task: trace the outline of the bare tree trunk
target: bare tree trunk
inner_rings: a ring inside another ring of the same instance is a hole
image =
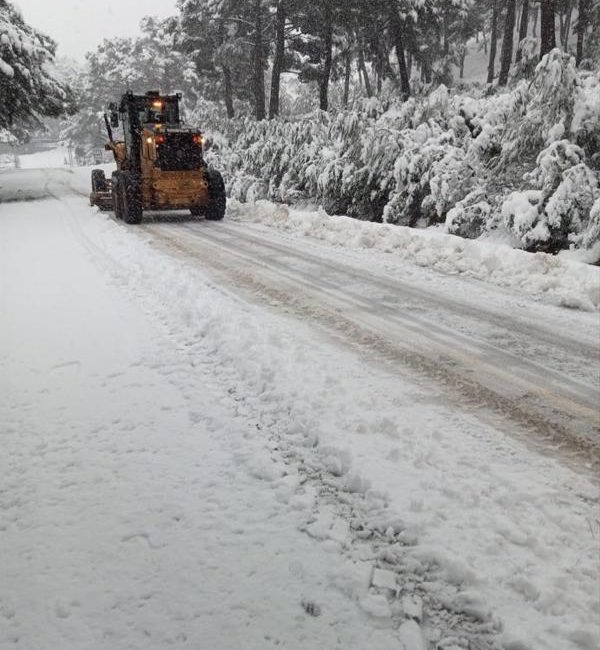
[[[404,42],[403,33],[404,29],[399,16],[396,5],[390,2],[389,7],[392,31],[392,36],[398,62],[401,84],[401,92],[405,100],[410,96],[410,84],[404,51]]]
[[[460,79],[464,79],[464,72],[467,49],[465,45],[463,45],[460,53],[459,68],[459,77]]]
[[[227,117],[232,120],[235,116],[235,113],[233,101],[233,93],[230,67],[224,63],[221,66],[223,78],[224,101],[226,107]],[[218,32],[220,45],[225,41],[225,25],[222,19],[219,23]]]
[[[253,61],[253,78],[252,83],[255,107],[255,116],[257,120],[261,120],[265,118],[266,114],[265,99],[264,74],[264,58],[263,37],[262,32],[263,28],[261,0],[254,0],[254,20],[253,51],[252,55]]]
[[[576,62],[577,66],[579,66],[583,58],[583,51],[584,39],[588,21],[589,0],[579,0],[578,10],[577,33],[577,39]]]
[[[444,56],[448,56],[449,52],[449,46],[448,23],[449,19],[446,11],[444,14],[442,26],[443,26],[443,50]]]
[[[325,53],[323,70],[320,82],[320,109],[324,111],[328,111],[328,97],[329,83],[331,74],[332,62],[333,36],[333,18],[331,6],[328,2],[325,2],[324,7],[324,55]]]
[[[393,80],[396,84],[398,81],[398,75],[393,67],[390,63],[389,58],[389,53],[383,45],[384,50],[383,63],[383,68],[384,78],[388,78]],[[415,57],[413,55],[412,59],[414,64]]]
[[[344,86],[343,103],[344,107],[348,107],[350,85],[351,71],[352,56],[350,47],[349,47],[345,54],[345,65]]]
[[[507,84],[512,60],[513,42],[516,14],[516,0],[507,0],[507,9],[505,19],[505,24],[502,47],[501,60],[501,66],[498,85],[503,86]]]
[[[276,10],[275,43],[275,48],[271,80],[269,111],[269,119],[272,119],[279,114],[280,82],[283,65],[285,42],[285,31],[286,17],[285,13],[284,0],[278,0]]]
[[[490,36],[490,52],[488,66],[487,84],[492,84],[494,79],[495,67],[495,62],[497,50],[498,24],[498,0],[493,0],[492,11],[491,38]]]
[[[561,27],[561,35],[560,33],[562,47],[566,52],[568,49],[568,45],[571,27],[572,11],[573,11],[572,0],[567,0],[565,8],[565,14],[563,23]]]
[[[377,89],[377,93],[380,94],[382,90],[382,86],[384,74],[384,51],[382,43],[379,40],[377,43],[377,58],[376,71],[377,75],[376,79]]]
[[[562,44],[562,42],[564,29],[564,16],[563,12],[559,10],[558,12],[559,20],[559,37]]]
[[[532,36],[537,39],[537,30],[538,24],[539,10],[537,6],[534,7],[533,15]]]
[[[522,58],[521,44],[523,40],[527,37],[528,29],[529,7],[529,0],[523,0],[519,29],[519,42],[516,55],[515,61],[518,63]]]
[[[231,119],[235,117],[235,112],[233,102],[233,97],[231,76],[231,72],[228,66],[224,65],[222,67],[224,87],[224,97],[226,108],[228,118]]]
[[[553,0],[541,0],[541,45],[540,58],[556,47],[555,28],[555,13]]]
[[[358,43],[358,61],[359,75],[363,77],[367,97],[371,97],[373,93],[372,88],[368,74],[366,68],[364,57],[363,43],[360,40]]]
[[[423,74],[422,78],[425,84],[432,84],[432,64],[430,58],[426,57],[423,62]]]

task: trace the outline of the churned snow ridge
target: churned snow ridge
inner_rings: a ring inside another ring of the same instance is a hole
[[[263,200],[247,203],[229,200],[228,217],[242,221],[259,222],[286,231],[327,241],[335,245],[358,249],[374,249],[393,254],[419,266],[431,268],[442,273],[463,275],[521,291],[528,295],[562,306],[591,311],[600,309],[600,268],[586,263],[577,258],[577,253],[565,252],[557,256],[544,253],[530,253],[515,249],[507,244],[490,240],[470,240],[438,231],[420,230],[402,226],[361,221],[343,216],[330,216],[323,210],[301,210]]]

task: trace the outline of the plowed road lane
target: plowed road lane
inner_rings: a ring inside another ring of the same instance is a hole
[[[437,287],[409,280],[373,264],[373,257],[361,257],[324,244],[286,235],[264,227],[228,221],[217,223],[176,220],[147,222],[141,227],[161,249],[203,267],[236,292],[312,321],[341,342],[352,346],[368,360],[386,364],[392,372],[420,379],[449,400],[468,405],[489,421],[504,422],[504,429],[516,436],[527,435],[533,444],[586,458],[598,466],[600,395],[598,377],[599,349],[595,327],[590,328],[588,315],[582,315],[589,326],[581,331],[574,327],[578,315],[563,309],[536,304],[523,305],[499,289],[478,285],[460,286],[453,296],[447,286]],[[478,295],[469,297],[470,288]]]

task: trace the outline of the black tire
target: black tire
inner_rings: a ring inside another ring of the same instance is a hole
[[[191,215],[195,217],[199,217],[205,214],[205,209],[202,207],[191,207],[190,210]]]
[[[211,199],[209,204],[204,208],[205,220],[222,220],[225,214],[226,208],[226,196],[225,185],[222,176],[218,171],[209,168],[206,172],[209,192]]]
[[[121,172],[115,171],[112,175],[112,197],[113,209],[116,219],[121,220],[123,217],[123,209],[121,193]]]
[[[142,222],[143,212],[141,185],[138,177],[130,172],[124,172],[121,176],[121,190],[120,194],[122,198],[123,212],[123,220],[128,224],[139,224]]]
[[[92,192],[107,192],[109,189],[108,182],[106,178],[104,170],[98,169],[93,169],[91,172],[91,180]]]

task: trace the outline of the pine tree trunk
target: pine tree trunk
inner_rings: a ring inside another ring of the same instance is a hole
[[[422,77],[424,84],[432,84],[432,65],[430,59],[426,58],[423,63]]]
[[[589,5],[588,0],[579,0],[578,11],[577,34],[576,65],[579,66],[583,58],[583,49],[585,33],[587,26]]]
[[[495,69],[495,62],[497,50],[498,24],[498,4],[499,0],[493,0],[492,9],[492,18],[490,42],[490,51],[488,67],[487,83],[492,84],[494,79]]]
[[[501,66],[498,85],[503,86],[507,85],[512,59],[514,31],[516,16],[516,0],[507,0],[507,9],[505,19],[505,23],[502,48],[501,61]]]
[[[533,15],[532,36],[537,39],[537,30],[538,24],[539,10],[537,6],[534,7]]]
[[[521,42],[527,37],[528,29],[529,7],[529,0],[524,0],[523,2],[520,21],[519,30],[519,43],[517,49],[516,57],[515,61],[518,62],[522,59]]]
[[[389,55],[386,53],[384,60],[384,77],[391,79],[397,84],[398,78],[396,72],[390,63],[389,59]]]
[[[449,18],[448,20],[448,15],[445,11],[443,19],[443,50],[444,56],[448,57],[449,51],[449,43],[448,24]]]
[[[404,51],[404,29],[399,16],[396,5],[390,1],[389,7],[392,31],[392,36],[398,62],[401,84],[401,91],[405,101],[410,95],[410,84]]]
[[[276,11],[275,46],[271,82],[269,109],[269,119],[272,119],[279,114],[280,79],[283,68],[283,62],[285,51],[285,31],[286,17],[284,4],[284,0],[278,0]]]
[[[382,43],[378,41],[377,46],[376,79],[377,89],[377,93],[380,94],[382,90],[383,79],[384,73],[384,53]]]
[[[328,97],[329,83],[331,74],[332,62],[333,36],[333,19],[331,7],[327,1],[324,6],[324,61],[323,70],[320,82],[320,108],[323,112],[328,110]]]
[[[254,12],[253,56],[253,83],[252,83],[255,107],[255,116],[257,120],[262,120],[266,117],[264,76],[264,53],[262,32],[263,28],[261,0],[254,0],[253,6]]]
[[[465,45],[463,45],[463,46],[460,53],[459,68],[459,77],[460,79],[464,79],[464,72],[467,49]]]
[[[230,120],[235,117],[235,113],[233,101],[233,94],[231,70],[227,64],[223,63],[222,68],[223,82],[224,100],[226,108],[227,116]],[[223,20],[220,20],[218,28],[218,33],[219,43],[223,44],[225,37],[225,25]]]
[[[343,103],[344,107],[348,107],[351,72],[352,55],[349,47],[345,55],[345,63],[344,86]]]
[[[572,12],[573,9],[571,0],[568,0],[566,4],[565,11],[565,15],[561,31],[561,43],[562,47],[566,52],[568,49],[569,37],[571,28],[571,24]]]
[[[372,88],[366,67],[364,57],[363,44],[359,40],[358,47],[358,58],[359,76],[363,77],[365,88],[366,93],[369,98],[372,96]]]
[[[540,58],[556,47],[555,28],[555,17],[554,4],[553,0],[541,0],[541,45]]]
[[[231,119],[235,117],[235,112],[233,102],[233,97],[231,76],[231,72],[229,67],[223,64],[222,70],[223,74],[224,92],[224,97],[226,108],[228,118]]]

